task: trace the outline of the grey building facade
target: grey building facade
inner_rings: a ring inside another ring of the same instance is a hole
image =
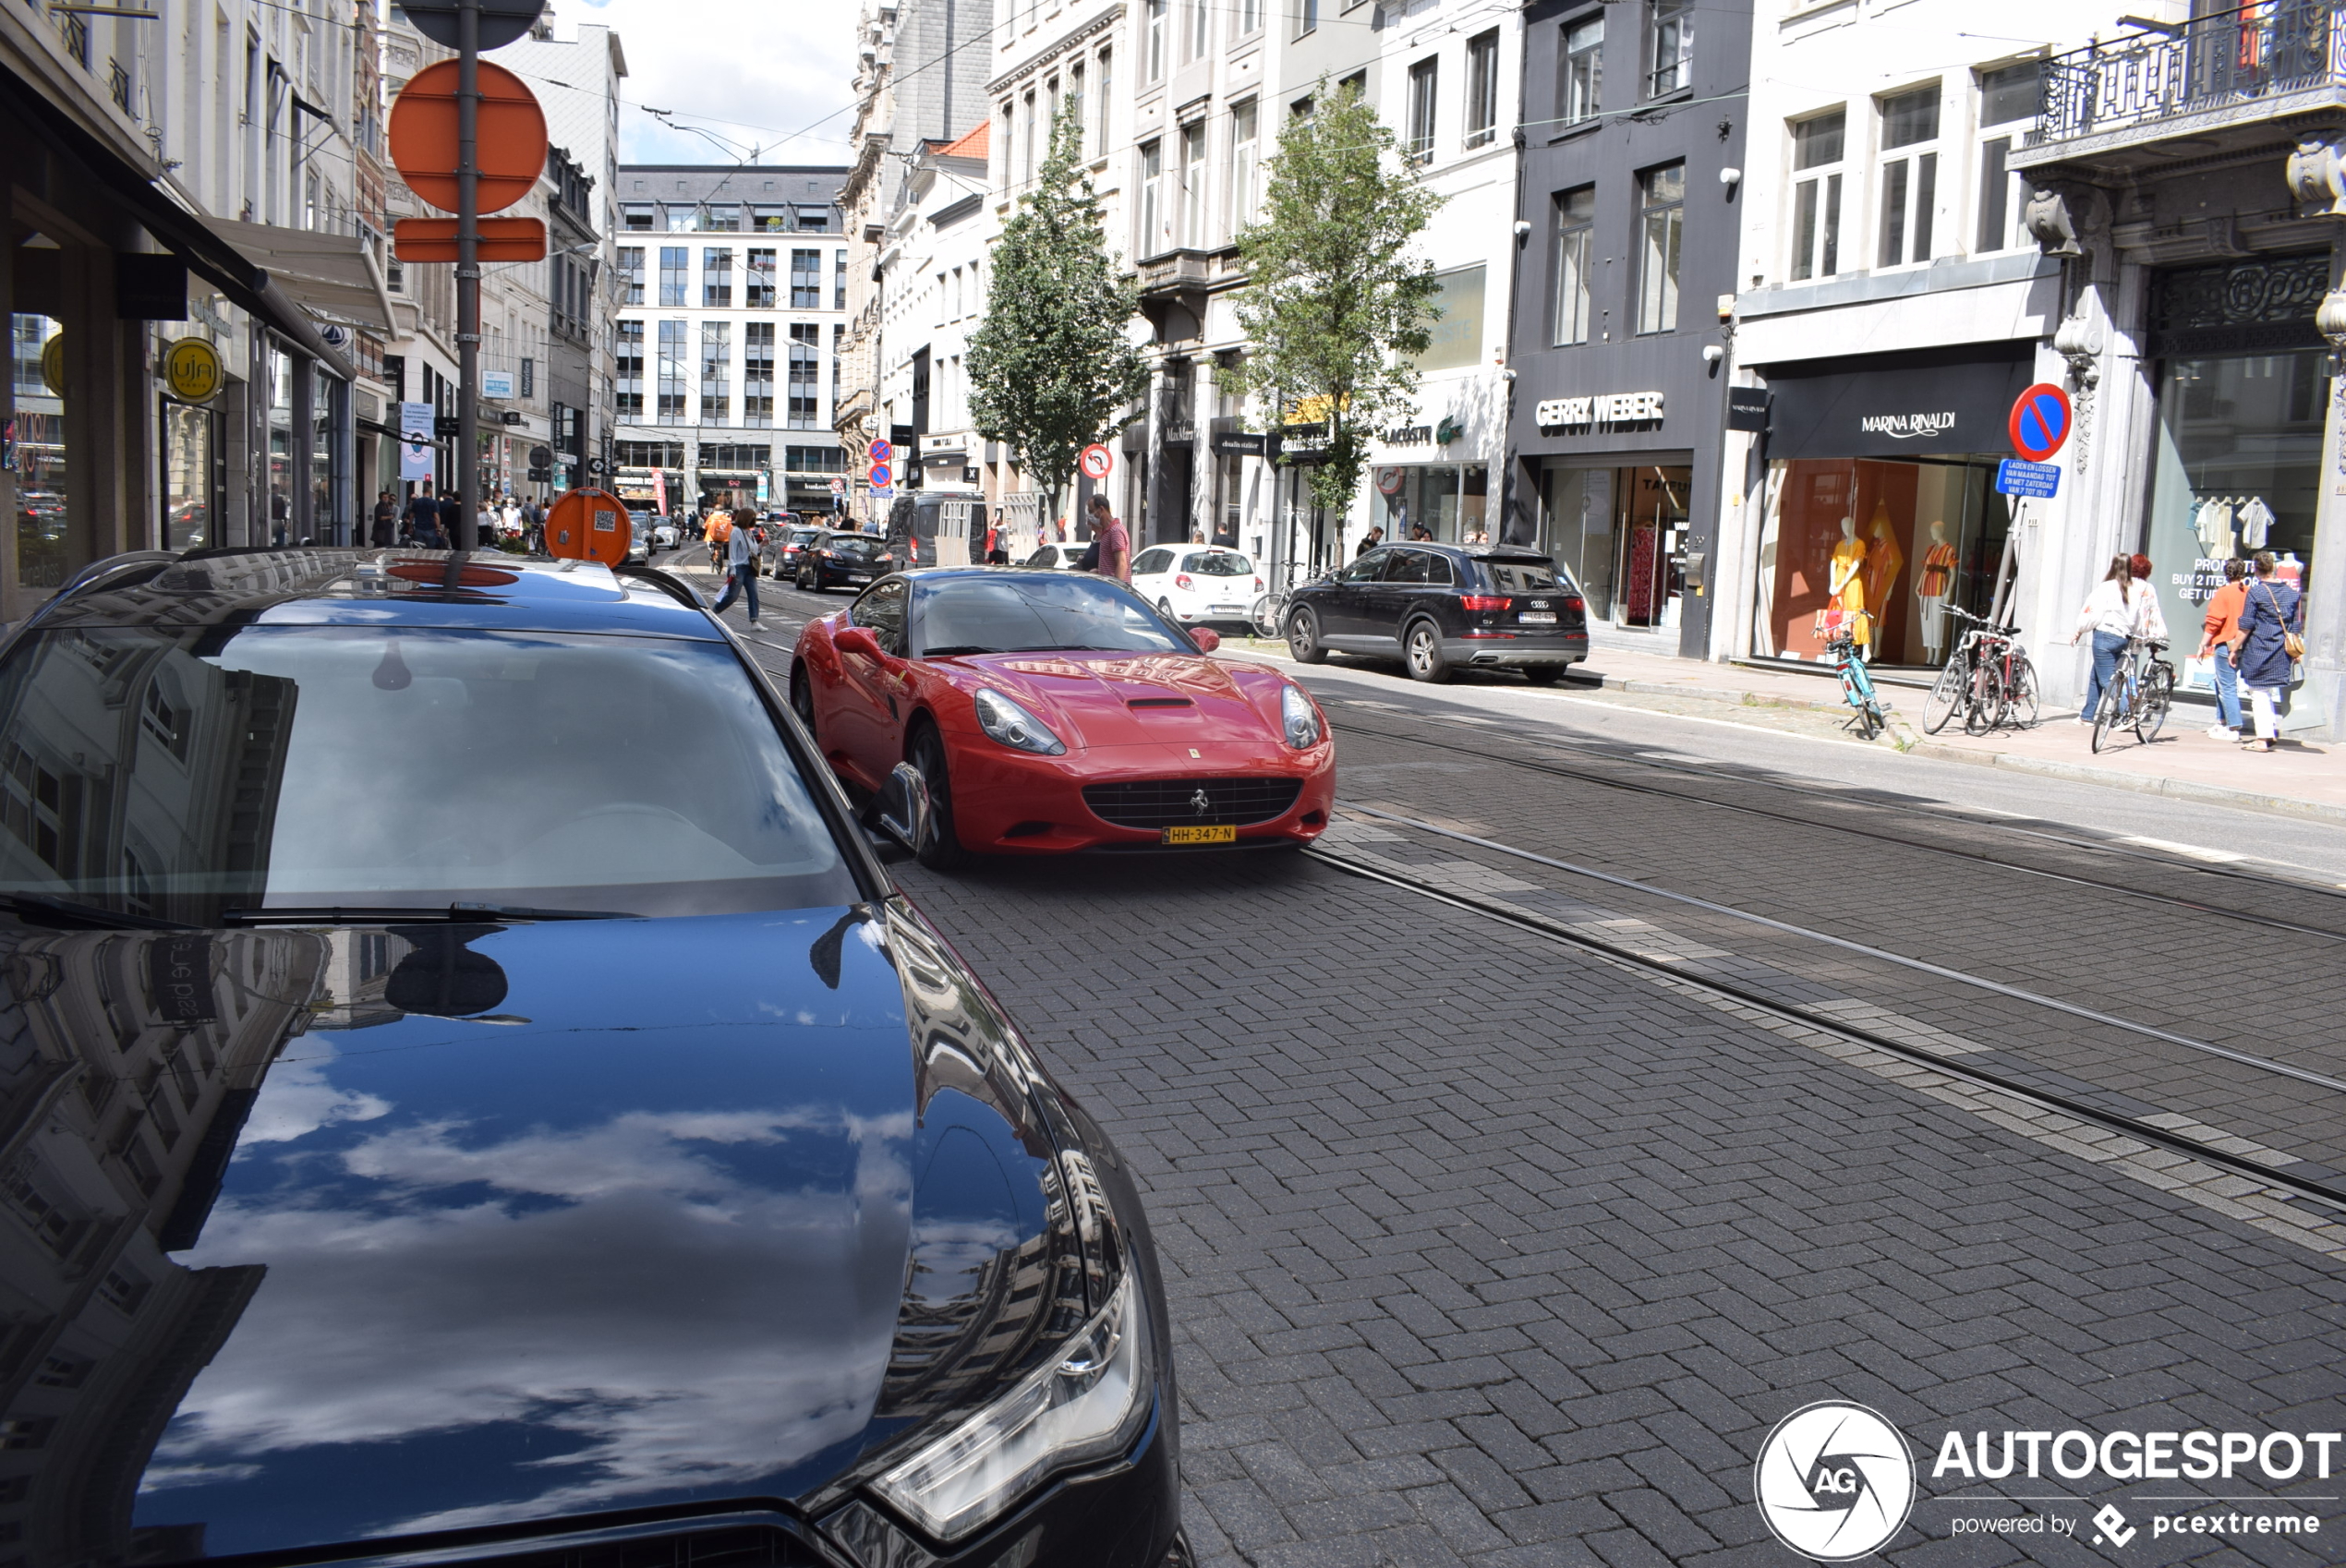
[[[1515,373],[1504,511],[1506,540],[1539,544],[1581,581],[1593,620],[1655,633],[1660,650],[1702,657],[1710,633],[1705,570],[1716,548],[1726,382],[1721,300],[1735,292],[1751,29],[1747,4],[1700,9],[1675,0],[1542,0],[1527,8],[1510,362]]]

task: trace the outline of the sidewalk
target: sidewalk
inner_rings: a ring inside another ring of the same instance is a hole
[[[1917,755],[2002,767],[2207,802],[2346,822],[2346,776],[2332,743],[2286,741],[2270,754],[2254,754],[2204,733],[2216,717],[2212,705],[2178,702],[2161,735],[2147,746],[2127,735],[2098,755],[2090,750],[2089,729],[2074,722],[2073,711],[2047,709],[2035,729],[1970,738],[1956,721],[1934,737],[1919,730],[1925,688],[1884,683],[1880,690],[1893,706],[1891,728],[1880,742]],[[1566,682],[1636,694],[1701,699],[1741,706],[1783,706],[1832,713],[1844,711],[1837,682],[1822,667],[1815,673],[1690,660],[1624,647],[1603,637]]]

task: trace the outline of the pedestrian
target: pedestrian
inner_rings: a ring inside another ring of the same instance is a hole
[[[2210,738],[2238,741],[2242,716],[2239,694],[2239,672],[2234,657],[2247,592],[2247,562],[2235,557],[2224,562],[2225,585],[2213,594],[2205,607],[2202,641],[2196,656],[2210,660],[2220,721],[2207,731]]]
[[[461,537],[462,502],[456,491],[443,489],[439,508],[439,541],[435,548],[445,549],[454,549]]]
[[[399,510],[391,490],[382,489],[372,511],[369,543],[376,548],[390,548],[395,541]]]
[[[1383,532],[1381,525],[1372,525],[1366,534],[1356,548],[1356,559],[1368,553],[1378,547],[1382,543]]]
[[[2134,635],[2163,645],[2171,640],[2151,578],[2153,568],[2150,559],[2144,553],[2135,553],[2129,558],[2130,575],[2135,587],[2134,598],[2138,611]]]
[[[729,514],[712,514],[711,524],[724,531],[729,580],[714,607],[714,612],[720,615],[736,597],[746,596],[749,627],[763,630],[759,615],[757,583],[758,560],[754,540],[755,513],[744,507]]]
[[[2278,738],[2279,704],[2292,680],[2294,663],[2304,656],[2304,602],[2298,588],[2276,578],[2277,558],[2267,549],[2253,557],[2255,580],[2248,588],[2240,622],[2242,641],[2238,655],[2239,677],[2252,702],[2255,736],[2246,743],[2249,750],[2270,753]]]
[[[1204,534],[1202,527],[1193,526],[1190,541],[1191,545],[1203,545],[1206,542]]]
[[[2103,691],[2113,680],[2128,637],[2134,632],[2139,611],[2134,598],[2132,563],[2129,556],[2114,556],[2103,578],[2081,609],[2078,624],[2070,640],[2073,645],[2091,635],[2091,675],[2077,722],[2092,725]]]
[[[1409,536],[1412,542],[1432,542],[1434,537],[1430,527],[1421,522],[1411,524]]]
[[[1236,549],[1238,541],[1234,525],[1226,521],[1222,526],[1213,537],[1212,543],[1216,548]]]
[[[992,519],[986,535],[985,547],[986,559],[991,562],[998,550],[1006,550],[1007,541],[1005,537],[1007,532],[1003,509],[997,508],[992,514]]]
[[[1099,549],[1094,571],[1121,582],[1130,583],[1130,537],[1120,520],[1114,516],[1105,495],[1095,493],[1090,499],[1094,539]]]

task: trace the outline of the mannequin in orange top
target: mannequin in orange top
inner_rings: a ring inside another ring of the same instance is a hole
[[[1955,549],[1945,540],[1943,520],[1934,520],[1929,525],[1931,541],[1922,559],[1916,589],[1927,662],[1935,665],[1941,662],[1945,640],[1943,607],[1951,586],[1956,561]]]
[[[1866,614],[1866,595],[1862,573],[1867,553],[1865,543],[1856,538],[1854,517],[1844,516],[1841,521],[1842,539],[1832,547],[1828,598],[1836,600],[1852,627],[1854,640],[1861,649],[1870,647],[1870,620]]]

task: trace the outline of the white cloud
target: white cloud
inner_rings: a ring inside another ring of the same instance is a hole
[[[580,20],[608,26],[618,31],[631,74],[620,88],[628,103],[667,110],[733,150],[729,154],[700,134],[667,127],[639,107],[624,107],[621,115],[622,161],[633,163],[722,163],[744,159],[756,145],[762,163],[835,165],[849,163],[856,4],[819,5],[804,0],[556,0],[553,8],[558,36],[567,37]],[[792,136],[820,120],[807,135]]]
[[[334,1089],[325,1079],[325,1069],[336,1054],[330,1044],[317,1040],[303,1056],[281,1062],[266,1078],[238,1144],[240,1156],[256,1145],[296,1140],[328,1125],[343,1122],[365,1122],[381,1117],[393,1108],[391,1103],[370,1093]]]

